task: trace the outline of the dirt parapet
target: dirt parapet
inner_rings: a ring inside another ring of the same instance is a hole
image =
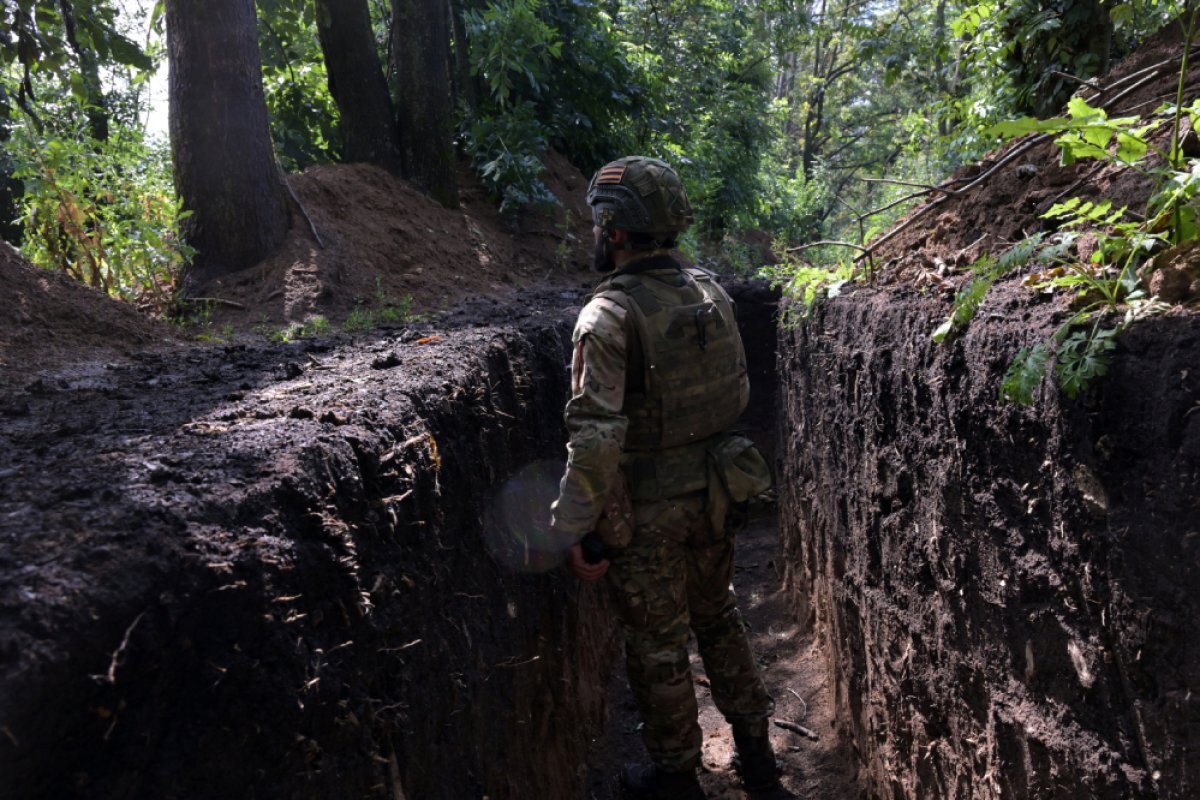
[[[504,325],[405,331],[370,338],[263,348],[217,347],[40,378],[0,396],[0,794],[6,798],[571,797],[581,793],[587,744],[604,720],[604,690],[615,656],[616,639],[599,590],[580,587],[561,570],[541,574],[502,567],[487,549],[494,492],[521,464],[561,452],[570,326],[578,299],[551,294],[504,314]]]
[[[959,341],[938,346],[929,337],[946,313],[943,303],[903,291],[864,289],[821,306],[781,338],[781,397],[786,435],[781,523],[796,609],[819,629],[828,645],[843,733],[853,740],[871,796],[883,798],[1194,798],[1200,766],[1200,663],[1195,644],[1200,638],[1200,377],[1200,315],[1180,314],[1137,324],[1123,335],[1109,376],[1075,402],[1046,387],[1032,409],[998,405],[999,381],[1016,350],[1053,330],[1052,308],[1026,303],[1012,287],[999,293]]]

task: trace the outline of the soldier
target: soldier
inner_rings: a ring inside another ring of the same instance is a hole
[[[552,527],[568,541],[578,542],[569,550],[568,567],[580,580],[591,582],[606,576],[624,631],[628,677],[644,721],[643,737],[652,764],[627,767],[620,778],[627,798],[705,798],[697,777],[702,738],[687,651],[688,630],[695,634],[717,707],[731,724],[737,753],[736,766],[746,790],[757,793],[779,789],[778,770],[767,732],[773,703],[758,672],[731,587],[734,542],[725,520],[730,506],[770,487],[769,469],[750,441],[728,431],[747,404],[749,389],[745,357],[730,298],[706,270],[682,268],[668,253],[693,217],[679,176],[664,161],[628,156],[605,166],[591,179],[587,199],[594,213],[595,269],[607,274],[580,314],[573,335],[572,396],[564,411],[569,432],[568,462],[552,512]],[[587,557],[598,533],[603,540],[603,555]]]

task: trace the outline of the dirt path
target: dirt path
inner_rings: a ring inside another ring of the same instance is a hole
[[[739,537],[735,581],[742,611],[750,627],[751,641],[776,705],[775,719],[795,722],[817,733],[818,742],[772,725],[772,742],[784,769],[783,785],[796,797],[808,800],[844,800],[859,797],[850,749],[840,741],[833,727],[833,696],[822,654],[813,634],[803,633],[790,614],[782,584],[782,564],[779,553],[776,514],[758,516]],[[609,688],[610,717],[605,737],[595,742],[590,756],[587,800],[621,800],[615,776],[625,763],[646,759],[638,731],[639,717],[623,671],[620,667]],[[710,800],[742,800],[751,797],[742,791],[732,767],[733,745],[728,726],[713,704],[703,666],[692,644],[692,662],[700,706],[700,722],[704,735],[701,779]]]

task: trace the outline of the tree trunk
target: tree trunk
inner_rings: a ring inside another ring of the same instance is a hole
[[[166,15],[170,63],[169,92],[169,121],[176,188],[192,216],[182,223],[185,239],[198,253],[184,275],[185,294],[207,281],[251,267],[271,253],[285,238],[290,220],[285,191],[273,152],[262,83],[261,62],[257,44],[254,0],[166,0]]]
[[[11,135],[11,106],[8,95],[4,87],[0,84],[0,238],[15,246],[20,245],[23,233],[21,225],[15,221],[19,212],[18,204],[23,191],[23,183],[12,177],[14,166],[7,153],[7,143]]]
[[[396,175],[402,174],[399,139],[390,96],[375,46],[367,0],[314,0],[320,42],[327,68],[330,91],[340,110],[341,129],[345,144],[344,161],[369,163],[379,166]]]
[[[74,6],[71,0],[58,0],[67,41],[78,58],[81,81],[87,106],[85,112],[88,118],[92,137],[99,142],[107,141],[109,134],[109,114],[100,76],[99,63],[95,50],[81,45],[77,32],[78,25]]]
[[[453,98],[450,87],[449,33],[446,0],[394,0],[394,51],[396,62],[402,157],[405,175],[422,187],[446,208],[458,208],[455,156],[453,140]]]
[[[472,75],[469,51],[469,43],[462,14],[474,4],[460,0],[453,0],[450,4],[451,24],[453,39],[453,56],[454,70],[453,95],[464,100],[469,111],[473,112],[478,108],[480,95],[478,78]]]

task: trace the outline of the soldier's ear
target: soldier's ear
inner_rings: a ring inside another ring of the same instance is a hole
[[[608,240],[614,244],[624,244],[630,240],[630,235],[625,229],[615,228],[609,232]]]

